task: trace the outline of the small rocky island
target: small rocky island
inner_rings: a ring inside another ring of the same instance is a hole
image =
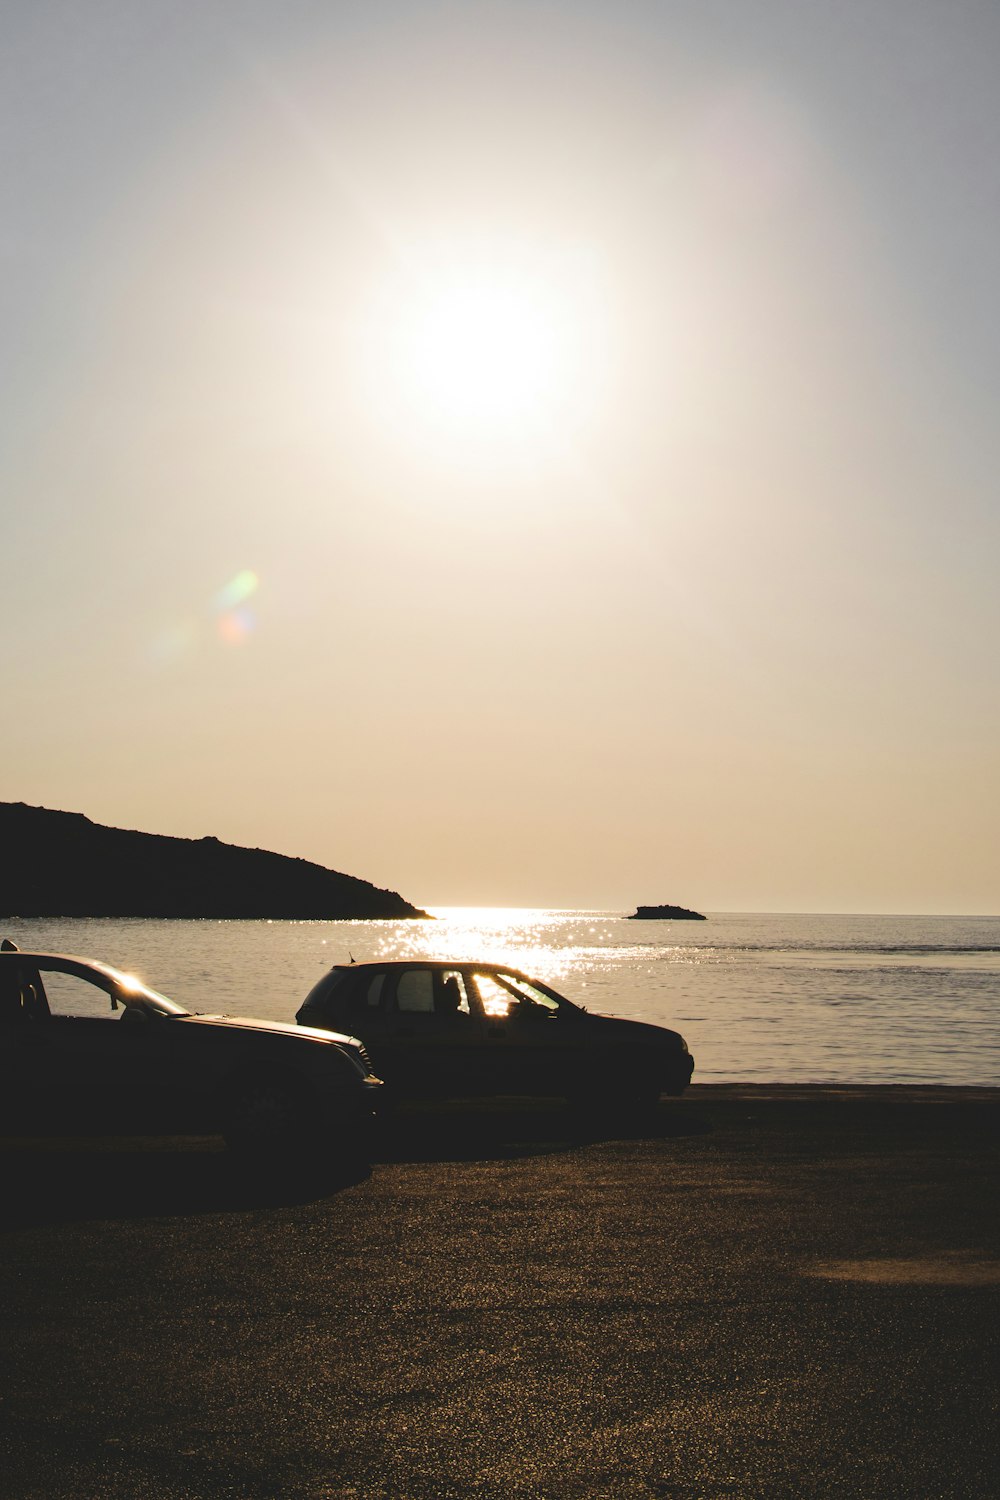
[[[635,912],[630,915],[629,920],[706,920],[705,916],[698,912],[674,905],[657,905],[655,906],[639,906]]]
[[[196,840],[129,831],[96,824],[83,815],[14,803],[0,803],[0,913],[10,916],[37,917],[251,918],[336,920],[423,918],[429,916],[394,892],[298,858],[225,844],[211,836]]]

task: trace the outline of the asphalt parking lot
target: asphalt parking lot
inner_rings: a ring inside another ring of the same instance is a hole
[[[141,1500],[517,1497],[845,1497],[973,1500],[1000,1495],[997,1405],[999,1091],[699,1087],[663,1106],[651,1138],[573,1133],[556,1107],[403,1112],[367,1178],[351,1183],[286,1176],[266,1182],[238,1174],[216,1141],[3,1142],[2,1256],[4,1297],[0,1423],[0,1490],[6,1500]]]

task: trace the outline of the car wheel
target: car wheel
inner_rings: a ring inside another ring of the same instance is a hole
[[[631,1130],[647,1130],[656,1119],[661,1092],[660,1082],[651,1078],[639,1079],[632,1076],[626,1079],[593,1080],[585,1087],[579,1087],[567,1093],[567,1102],[573,1115],[592,1126],[617,1128],[623,1126]]]
[[[229,1148],[236,1153],[264,1158],[309,1153],[318,1145],[315,1127],[315,1114],[304,1080],[293,1080],[265,1072],[244,1075],[234,1080],[227,1089],[224,1104],[222,1133]]]
[[[655,1114],[663,1091],[658,1080],[645,1083],[631,1093],[626,1103],[626,1108],[630,1109],[633,1114],[643,1119],[648,1119]]]

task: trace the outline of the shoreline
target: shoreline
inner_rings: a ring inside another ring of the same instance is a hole
[[[771,1098],[785,1100],[794,1098],[813,1099],[827,1097],[845,1102],[852,1100],[936,1100],[980,1099],[986,1102],[1000,1102],[1000,1086],[955,1084],[871,1083],[860,1084],[832,1082],[787,1083],[789,1082],[727,1082],[714,1083],[691,1082],[681,1099],[691,1096],[701,1099]]]

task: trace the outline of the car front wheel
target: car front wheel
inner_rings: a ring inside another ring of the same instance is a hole
[[[229,1149],[241,1155],[264,1158],[311,1154],[317,1147],[315,1114],[304,1080],[293,1080],[265,1072],[245,1074],[230,1083],[224,1102],[222,1133]]]
[[[613,1075],[590,1079],[583,1085],[567,1091],[567,1101],[573,1114],[586,1121],[608,1127],[626,1127],[633,1130],[646,1130],[655,1124],[662,1090],[659,1076],[630,1073],[619,1076]]]

